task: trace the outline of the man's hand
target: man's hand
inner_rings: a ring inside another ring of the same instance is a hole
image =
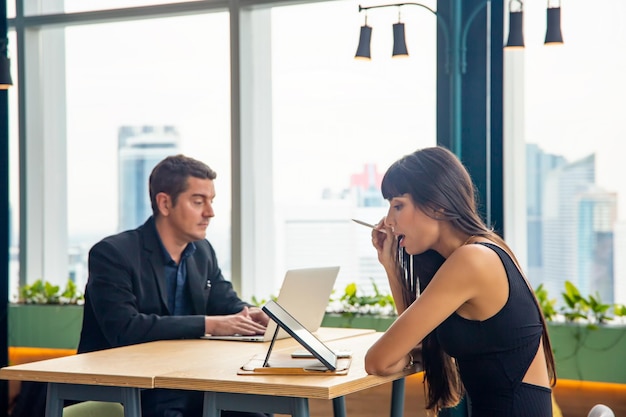
[[[268,325],[269,321],[269,316],[258,307],[249,307],[248,310],[249,314],[253,321],[262,325],[266,327]]]
[[[243,335],[250,335],[263,334],[265,331],[267,319],[264,324],[258,322],[252,317],[260,315],[259,313],[253,311],[252,314],[248,307],[244,307],[242,311],[236,314],[220,316],[205,316],[205,333],[213,335],[232,335],[236,334]],[[261,310],[260,314],[264,314]]]

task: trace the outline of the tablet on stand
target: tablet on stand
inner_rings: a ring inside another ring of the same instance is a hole
[[[255,355],[239,369],[238,374],[243,375],[279,374],[310,375],[344,375],[348,373],[351,362],[351,356],[339,358],[337,354],[318,339],[281,306],[274,301],[269,301],[262,309],[271,319],[277,323],[277,328],[271,341],[266,355]],[[278,329],[283,329],[311,354],[307,357],[292,357],[290,353],[281,350],[274,352],[274,357],[272,354],[278,334]]]

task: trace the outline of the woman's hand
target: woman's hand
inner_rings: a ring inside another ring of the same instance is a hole
[[[386,226],[385,222],[385,218],[383,218],[372,231],[372,243],[376,250],[377,250],[379,262],[384,266],[386,270],[391,270],[396,267],[397,257],[397,237],[394,235],[391,227]]]

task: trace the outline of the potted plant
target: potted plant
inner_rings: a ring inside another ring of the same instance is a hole
[[[534,290],[546,320],[557,367],[558,378],[567,379],[617,383],[626,383],[626,363],[623,358],[626,347],[626,306],[622,305],[603,303],[597,293],[584,297],[572,282],[566,281],[564,290],[561,294],[564,303],[562,307],[557,308],[557,300],[550,297],[542,284]],[[372,281],[372,291],[366,293],[354,283],[347,285],[342,295],[330,300],[322,326],[335,327],[371,328],[383,332],[392,324],[396,317],[395,308],[391,294],[382,294]]]
[[[9,346],[16,347],[31,347],[65,349],[76,349],[79,340],[83,314],[83,295],[77,288],[74,282],[69,280],[63,290],[58,286],[42,280],[38,280],[31,284],[22,286],[19,290],[19,298],[17,303],[10,303],[8,316],[9,340]]]
[[[390,294],[383,294],[372,279],[372,290],[368,293],[363,292],[358,288],[356,283],[351,283],[346,286],[344,292],[338,298],[330,300],[327,312],[321,326],[330,327],[359,328],[374,329],[378,331],[385,331],[393,322],[396,318],[395,306],[393,298]]]
[[[623,320],[626,315],[626,306],[603,303],[598,294],[584,297],[573,283],[566,281],[564,290],[561,295],[565,304],[558,311],[555,307],[557,301],[550,298],[541,284],[535,291],[548,325],[548,329],[557,366],[557,374],[559,378],[603,382],[626,383],[626,364],[623,359],[626,348],[626,325]]]

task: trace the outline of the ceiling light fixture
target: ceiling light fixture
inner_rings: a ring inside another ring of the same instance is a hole
[[[508,4],[509,12],[509,30],[508,39],[505,48],[510,49],[525,48],[523,29],[523,21],[524,5],[522,0],[510,0]],[[561,30],[561,1],[559,0],[557,6],[551,6],[551,1],[548,0],[547,11],[547,19],[546,34],[544,44],[563,44],[563,38]]]
[[[367,12],[365,15],[365,21],[364,25],[360,29],[360,33],[359,42],[355,58],[359,59],[370,60],[371,58],[371,40],[372,28],[367,25]]]
[[[523,1],[519,0],[509,0],[509,30],[508,39],[505,48],[522,48],[525,46],[523,32]]]
[[[491,14],[491,0],[484,0],[475,5],[473,10],[465,14],[462,9],[463,0],[453,0],[454,4],[449,7],[452,16],[446,16],[447,21],[433,9],[419,2],[408,2],[366,6],[359,5],[359,13],[365,11],[365,24],[361,28],[359,43],[355,57],[371,60],[371,44],[372,28],[367,23],[367,13],[369,9],[392,7],[399,7],[398,22],[393,24],[393,32],[394,40],[392,56],[408,56],[408,51],[406,43],[404,23],[400,20],[400,7],[410,5],[417,6],[430,12],[436,17],[445,50],[443,67],[444,73],[448,75],[450,87],[450,105],[449,118],[451,142],[451,149],[457,156],[461,158],[462,94],[462,79],[467,70],[467,42],[469,30],[476,18],[486,9],[487,25],[490,25],[489,18]],[[523,24],[523,0],[510,0],[508,4],[509,12],[509,36],[505,47],[524,47]],[[557,7],[551,7],[548,0],[548,23],[545,43],[562,43],[560,24],[560,0]]]
[[[393,25],[393,46],[392,57],[408,56],[408,51],[406,43],[405,32],[405,25],[401,21],[401,14],[400,7],[398,7],[398,22]]]
[[[548,1],[547,16],[547,27],[545,40],[544,44],[563,44],[563,38],[561,30],[561,4],[560,0],[557,7],[551,7]]]

